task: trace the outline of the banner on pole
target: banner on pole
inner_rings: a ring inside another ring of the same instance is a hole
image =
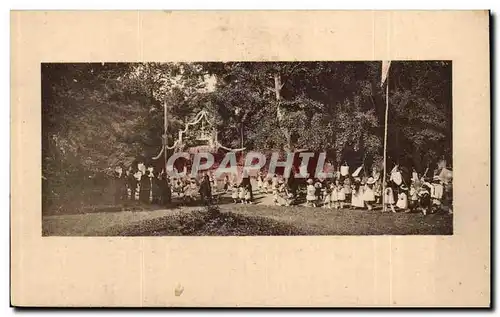
[[[387,78],[391,62],[392,61],[382,61],[382,65],[381,80],[381,86],[383,86]]]

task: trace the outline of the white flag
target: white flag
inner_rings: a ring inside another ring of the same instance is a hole
[[[352,174],[353,177],[358,177],[358,176],[361,171],[363,167],[364,166],[361,166],[357,168]]]
[[[382,65],[381,80],[381,86],[383,86],[387,78],[391,62],[392,61],[382,61]]]

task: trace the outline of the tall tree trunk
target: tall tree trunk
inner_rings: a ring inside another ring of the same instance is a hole
[[[240,127],[240,140],[241,148],[245,147],[244,146],[244,125],[242,120]]]
[[[285,149],[288,150],[291,148],[291,136],[287,128],[283,126],[283,122],[284,116],[283,111],[281,107],[281,91],[282,87],[281,76],[278,72],[274,76],[275,87],[275,91],[277,106],[277,118],[279,126],[282,132],[285,137],[286,142],[285,145]]]

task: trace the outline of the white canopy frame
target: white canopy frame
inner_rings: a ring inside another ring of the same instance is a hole
[[[178,139],[170,146],[167,145],[167,141],[165,140],[160,152],[157,156],[153,157],[153,160],[157,160],[162,156],[165,151],[165,147],[168,150],[174,149],[178,149],[182,146],[183,136],[189,131],[190,127],[199,124],[203,119],[207,122],[209,126],[214,127],[213,122],[209,119],[208,114],[205,110],[201,110],[194,118],[193,121],[186,123],[184,129],[178,131]],[[213,143],[213,145],[216,149],[221,148],[228,151],[233,152],[240,152],[245,150],[245,147],[239,148],[230,148],[223,145],[219,142],[215,136]]]

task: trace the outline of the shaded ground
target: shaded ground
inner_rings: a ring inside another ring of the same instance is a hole
[[[332,210],[320,208],[298,207],[284,207],[264,205],[252,205],[224,204],[219,207],[219,211],[209,212],[207,208],[196,207],[135,211],[119,211],[97,212],[69,215],[47,216],[43,218],[42,235],[77,236],[138,236],[219,235],[224,236],[233,235],[237,236],[248,235],[409,235],[415,234],[424,235],[449,235],[453,233],[453,215],[443,214],[435,214],[424,216],[418,213],[383,213],[379,211],[341,210]]]
[[[231,212],[220,212],[217,210],[195,210],[188,213],[179,214],[175,215],[152,219],[139,223],[130,226],[116,227],[103,234],[107,235],[130,236],[179,236],[183,235],[194,236],[238,236],[261,235],[267,236],[282,235],[313,235],[315,233],[291,224],[274,220],[266,217],[253,217]]]

